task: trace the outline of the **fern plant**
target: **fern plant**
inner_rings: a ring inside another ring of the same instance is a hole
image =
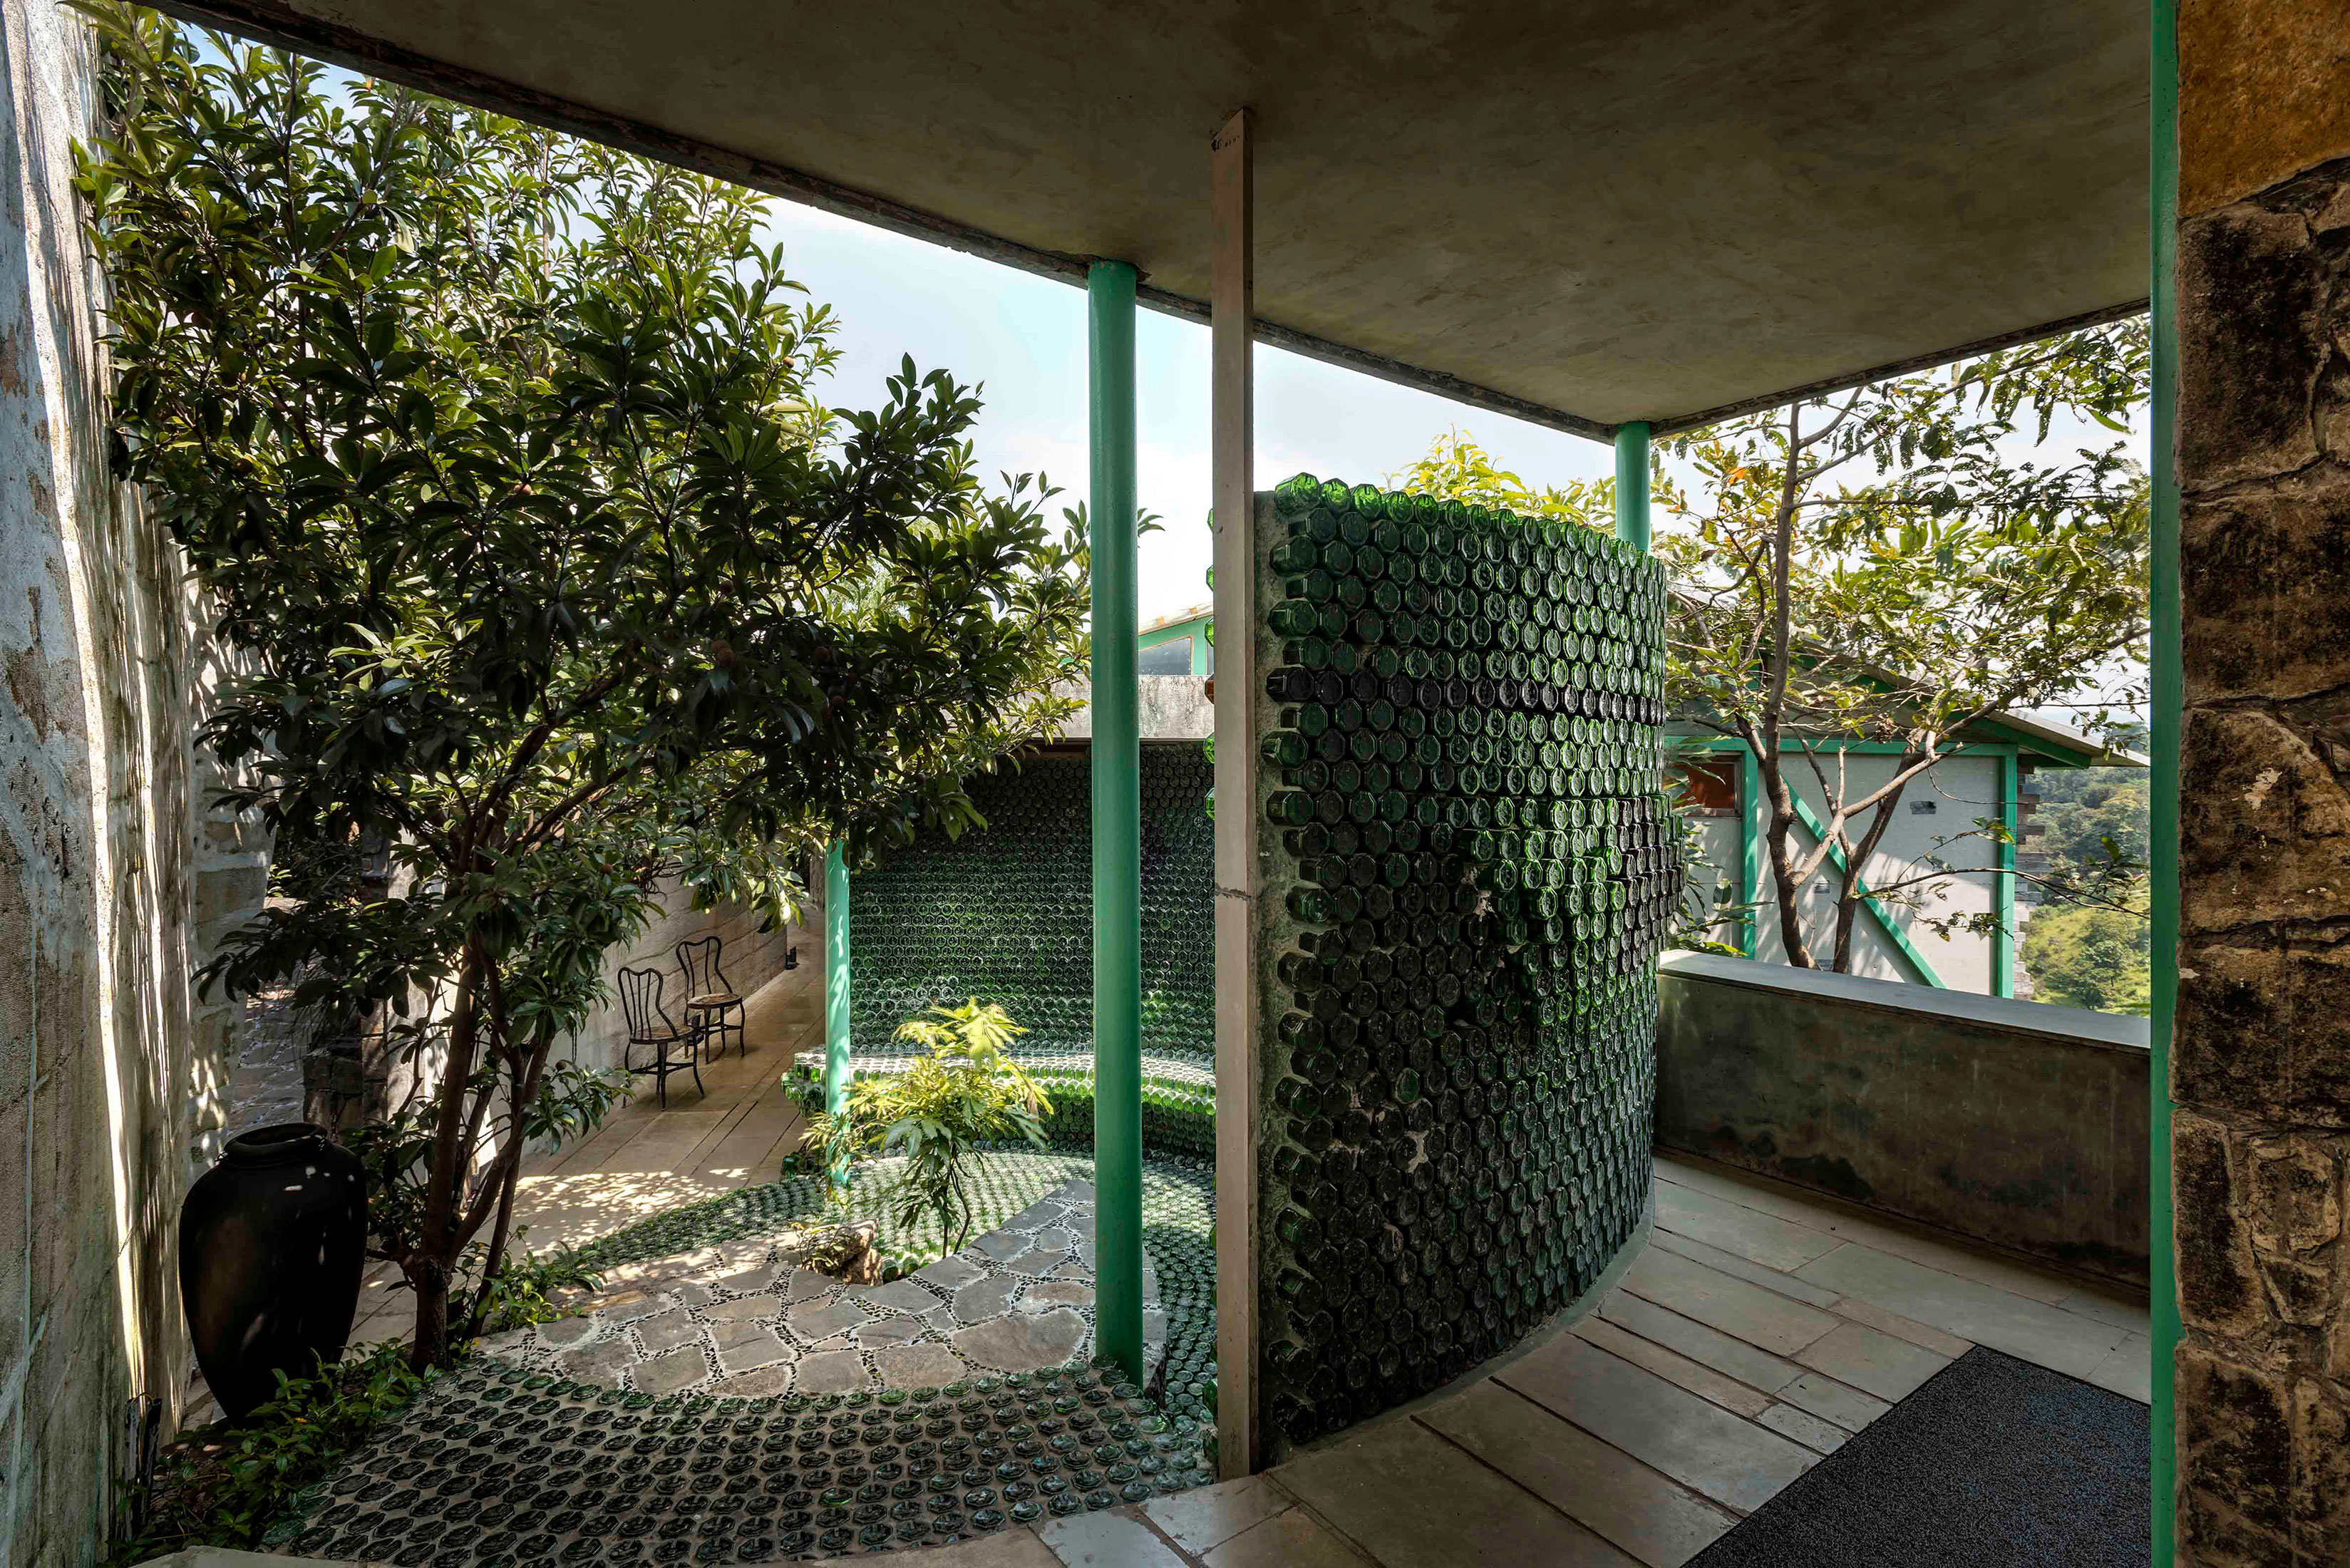
[[[1053,1109],[1046,1096],[1006,1052],[1012,1041],[1025,1032],[1001,1007],[971,1000],[960,1007],[934,1006],[927,1015],[906,1021],[896,1036],[927,1048],[904,1072],[862,1078],[850,1085],[842,1115],[819,1114],[812,1121],[810,1141],[835,1173],[860,1158],[902,1156],[906,1161],[884,1198],[893,1222],[909,1231],[926,1219],[935,1219],[945,1251],[959,1251],[968,1239],[974,1214],[968,1185],[975,1157],[986,1143],[1019,1138],[1041,1148],[1045,1143],[1043,1120]]]

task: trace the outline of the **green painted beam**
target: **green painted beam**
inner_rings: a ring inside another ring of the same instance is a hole
[[[2174,1355],[2181,1333],[2176,1275],[2171,1152],[2170,1052],[2178,981],[2179,889],[2179,753],[2183,719],[2183,669],[2179,563],[2179,501],[2175,458],[2178,334],[2176,282],[2178,57],[2177,0],[2152,0],[2149,144],[2151,368],[2150,429],[2150,1042],[2151,1051],[2150,1183],[2151,1532],[2153,1568],[2169,1568],[2176,1555]]]
[[[844,1111],[848,1086],[852,1036],[849,881],[842,842],[836,840],[827,847],[825,865],[825,1000],[826,1042],[825,1101],[827,1111],[837,1117]],[[836,1169],[832,1174],[837,1181],[846,1171]]]
[[[1617,536],[1645,555],[1650,548],[1650,424],[1635,421],[1617,426],[1615,434],[1616,483],[1615,493]]]
[[[1906,755],[1912,749],[1899,742],[1807,742],[1790,740],[1783,742],[1783,750],[1788,753],[1830,755],[1840,753],[1856,755]],[[1973,742],[1945,747],[1937,753],[1941,757],[1998,756],[2013,754],[2018,748],[2009,742]],[[1713,736],[1698,742],[1705,749],[1716,751],[1743,750],[1746,742],[1735,737]]]
[[[1870,895],[1864,880],[1856,879],[1855,886],[1864,907],[1890,942],[1918,973],[1922,983],[1938,988],[1949,989],[1931,965],[1883,906]],[[1828,836],[1825,826],[1813,809],[1799,794],[1794,798],[1799,821],[1818,840],[1825,842]],[[1830,846],[1829,860],[1841,872],[1846,868],[1847,860],[1841,849]]]
[[[1139,699],[1137,683],[1136,409],[1134,355],[1137,272],[1128,263],[1094,262],[1088,272],[1090,492],[1092,612],[1091,742],[1094,929],[1097,1355],[1114,1361],[1138,1384],[1144,1378],[1142,1325],[1139,786]]]
[[[2073,747],[2033,735],[1994,719],[1978,720],[1968,728],[1991,736],[1996,743],[2012,744],[2041,761],[2060,768],[2077,769],[2103,765],[2120,765],[2099,763],[2098,759],[2106,755],[2106,748],[2093,744]]]

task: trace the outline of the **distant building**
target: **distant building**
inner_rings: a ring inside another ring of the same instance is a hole
[[[1144,676],[1209,676],[1214,673],[1213,648],[1211,640],[1212,604],[1201,604],[1157,618],[1141,627],[1138,634],[1138,673]]]
[[[2001,996],[2030,996],[2016,954],[2031,901],[2016,871],[2037,872],[2045,860],[2032,846],[2040,827],[2030,820],[2037,801],[2029,782],[2036,769],[2144,763],[2063,728],[2013,714],[1970,727],[1946,756],[1908,784],[1891,826],[1863,871],[1863,887],[1931,891],[1920,909],[1870,898],[1855,929],[1853,973]],[[1700,887],[1727,885],[1732,902],[1763,906],[1717,931],[1717,938],[1768,962],[1785,961],[1764,842],[1770,815],[1758,763],[1742,741],[1694,736],[1684,724],[1679,737],[1702,746],[1707,756],[1689,766],[1689,789],[1711,874],[1699,872]],[[1902,748],[1895,743],[1842,742],[1818,738],[1818,765],[1833,784],[1843,767],[1845,798],[1863,794],[1891,775]],[[1835,936],[1835,887],[1841,881],[1839,854],[1811,879],[1802,901],[1803,929],[1816,962],[1826,963]],[[1810,769],[1798,764],[1788,771],[1799,814],[1790,850],[1805,854],[1817,845],[1828,795]],[[1998,914],[2002,929],[1996,937],[1955,930],[1946,938],[1927,928],[1928,920],[1987,912]],[[1976,833],[1978,819],[2007,823],[2019,841],[2012,850]],[[1948,875],[1934,875],[1934,859],[1948,863]],[[1849,830],[1856,839],[1866,826],[1865,818]]]

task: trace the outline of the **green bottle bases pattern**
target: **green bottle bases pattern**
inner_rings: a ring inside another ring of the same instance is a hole
[[[1661,786],[1664,579],[1655,561],[1589,530],[1301,475],[1280,485],[1258,525],[1273,590],[1259,637],[1273,722],[1261,738],[1260,842],[1281,898],[1262,906],[1267,952],[1261,1244],[1266,1413],[1274,1449],[1319,1438],[1434,1388],[1503,1349],[1589,1288],[1637,1227],[1648,1188],[1657,1004],[1655,961],[1683,874]]]

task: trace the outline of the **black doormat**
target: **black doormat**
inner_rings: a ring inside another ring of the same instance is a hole
[[[1976,1347],[1941,1371],[1692,1560],[1687,1568],[2142,1568],[2149,1560],[2149,1413],[2146,1405],[1995,1351]]]

